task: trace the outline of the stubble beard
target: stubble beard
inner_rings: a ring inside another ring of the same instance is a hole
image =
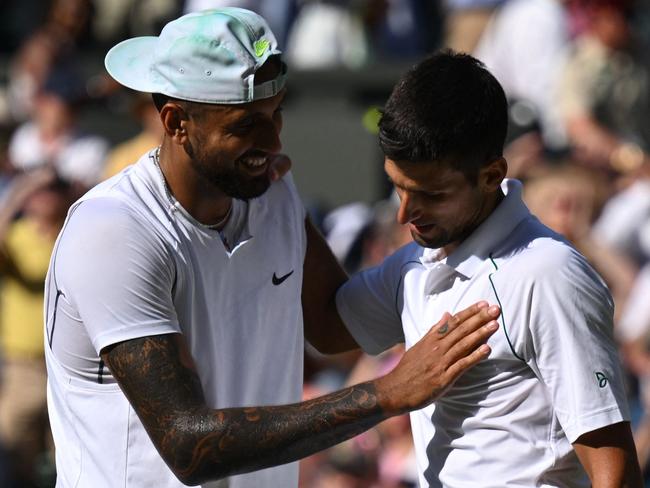
[[[196,150],[188,140],[184,146],[186,152],[191,159],[192,165],[196,172],[210,184],[229,197],[246,201],[260,196],[266,192],[270,185],[270,180],[267,174],[255,177],[249,177],[240,170],[237,169],[237,162],[230,166],[214,158],[210,158],[206,155]]]
[[[413,240],[421,246],[434,249],[442,248],[452,244],[460,244],[465,240],[480,226],[483,221],[480,217],[481,213],[481,207],[478,207],[476,213],[466,222],[463,225],[451,230],[439,228],[439,235],[429,239],[418,234],[413,231],[411,233]]]

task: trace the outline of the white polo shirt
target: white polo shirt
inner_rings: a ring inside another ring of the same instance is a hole
[[[201,225],[167,197],[163,180],[149,153],[131,167],[92,190],[73,206],[55,247],[46,284],[46,358],[48,370],[48,406],[56,448],[57,487],[130,488],[177,488],[182,486],[162,460],[136,414],[98,354],[102,348],[120,341],[159,334],[183,333],[195,361],[208,405],[213,408],[294,403],[301,400],[304,344],[301,302],[302,269],[306,247],[303,206],[289,174],[247,205],[240,201],[232,219],[243,224],[238,243],[228,252],[218,232]],[[297,462],[203,485],[237,488],[298,486]]]
[[[419,469],[419,482],[421,487],[589,487],[588,479],[571,446],[579,435],[629,418],[624,386],[612,333],[613,302],[605,284],[578,252],[529,213],[521,198],[521,183],[507,179],[502,185],[506,198],[479,228],[448,257],[437,260],[438,251],[410,243],[385,260],[382,265],[354,276],[337,294],[337,307],[352,334],[367,352],[378,353],[403,340],[411,348],[447,310],[453,314],[482,299],[501,306],[500,330],[488,340],[493,352],[488,358],[463,375],[440,401],[410,415]]]

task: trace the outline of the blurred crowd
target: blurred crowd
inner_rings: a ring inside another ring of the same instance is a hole
[[[87,56],[100,56],[118,40],[137,35],[156,35],[163,24],[182,13],[220,6],[239,6],[258,11],[269,21],[282,46],[292,70],[363,69],[376,63],[409,62],[440,46],[471,53],[483,61],[502,84],[509,98],[510,125],[506,153],[510,176],[524,181],[526,203],[542,222],[561,233],[586,256],[606,281],[616,301],[615,332],[628,376],[636,443],[643,467],[650,460],[650,288],[650,56],[650,0],[56,0],[5,0],[0,7],[0,58],[6,61],[0,92],[0,487],[53,487],[52,445],[47,424],[42,324],[43,284],[52,246],[70,204],[87,189],[137,160],[142,153],[158,145],[162,136],[156,110],[147,96],[125,93],[103,73],[86,73],[82,61]],[[353,439],[301,462],[301,486],[319,488],[400,488],[417,486],[408,416],[389,420]],[[388,191],[384,200],[313,209],[314,218],[347,271],[352,272],[374,265],[412,239],[406,229],[394,222],[398,201]],[[357,352],[326,358],[307,346],[304,397],[309,398],[389,372],[403,352],[398,347],[373,358]],[[115,145],[106,134],[91,134],[78,119],[81,109],[103,110],[116,96],[127,103],[137,131]]]

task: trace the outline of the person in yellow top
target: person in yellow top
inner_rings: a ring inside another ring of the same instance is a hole
[[[132,105],[132,112],[134,116],[140,123],[142,127],[142,131],[132,138],[114,147],[107,156],[103,178],[106,179],[117,174],[123,169],[139,159],[142,154],[155,147],[160,145],[162,141],[163,130],[158,111],[154,105],[150,96],[146,96],[141,93],[137,93],[134,97]]]
[[[0,371],[0,443],[9,453],[15,486],[32,486],[35,460],[46,448],[49,443],[46,406],[46,374],[44,360],[43,317],[44,281],[52,249],[71,200],[69,185],[57,179],[51,169],[43,169],[17,176],[7,191],[0,212],[0,353],[3,359]]]

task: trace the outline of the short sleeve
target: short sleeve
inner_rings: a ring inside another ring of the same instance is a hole
[[[351,334],[364,351],[370,354],[377,354],[399,343],[405,342],[401,321],[399,307],[399,290],[401,282],[401,274],[405,257],[411,249],[410,244],[388,258],[379,266],[358,273],[352,276],[349,281],[338,290],[336,297],[336,303],[339,314]]]
[[[535,280],[535,286],[532,293],[530,326],[533,354],[530,363],[548,390],[556,416],[570,442],[574,442],[583,434],[630,418],[617,348],[613,336],[613,302],[608,290],[600,278],[584,259],[576,252],[567,248],[564,259],[557,263],[546,263],[553,272],[545,272]]]
[[[153,229],[154,225],[139,216],[125,203],[113,198],[97,198],[82,202],[72,210],[58,242],[52,264],[54,271],[52,278],[59,293],[63,294],[76,312],[98,354],[104,347],[122,341],[145,336],[181,332],[173,305],[172,291],[175,277],[175,266],[167,245]]]

